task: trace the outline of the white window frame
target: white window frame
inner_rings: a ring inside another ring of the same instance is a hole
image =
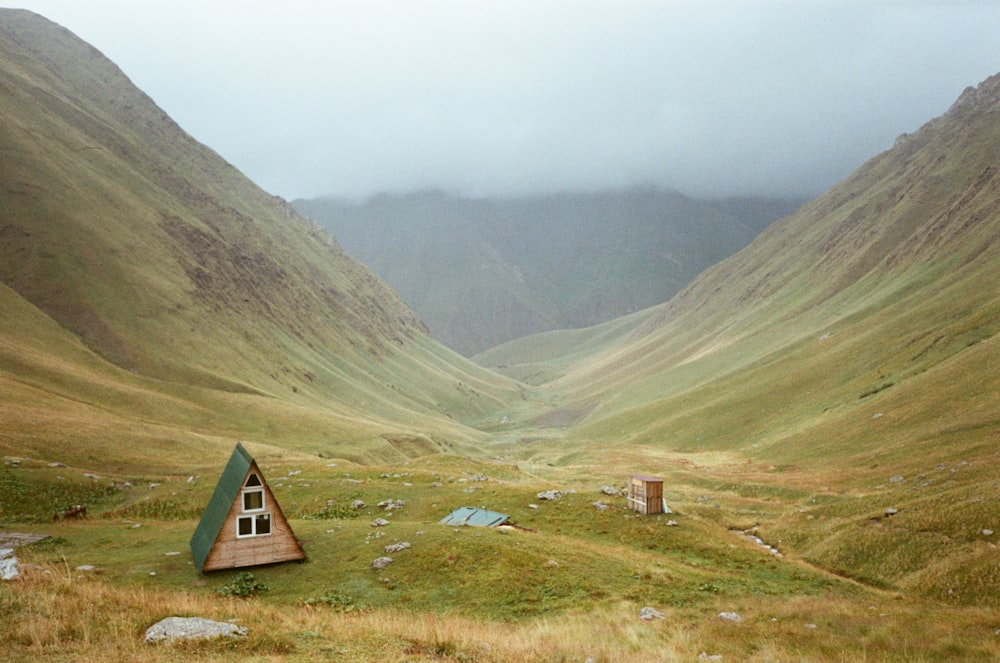
[[[270,518],[271,514],[266,512],[255,511],[248,515],[238,516],[236,520],[236,537],[240,539],[265,536],[270,536],[273,532],[273,523]],[[266,533],[257,533],[258,519],[265,520],[270,524]],[[240,534],[240,523],[245,520],[250,520],[250,533],[244,534]]]
[[[241,539],[262,536],[270,536],[273,531],[273,524],[270,518],[271,514],[267,510],[266,498],[262,479],[255,473],[251,473],[245,483],[240,495],[240,503],[242,515],[236,517],[236,538]],[[250,494],[260,494],[260,508],[246,509],[246,497]],[[268,531],[264,533],[257,533],[259,520],[266,520],[268,524]],[[250,521],[250,533],[241,533],[241,523]],[[254,477],[257,481],[252,485],[248,485]]]
[[[263,488],[262,487],[248,489],[244,489],[241,493],[241,509],[243,513],[259,513],[266,510],[266,500]],[[260,502],[261,506],[259,508],[251,509],[246,508],[246,495],[257,493],[260,495]]]

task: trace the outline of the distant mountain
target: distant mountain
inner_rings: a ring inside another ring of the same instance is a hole
[[[379,195],[358,205],[332,199],[294,200],[295,208],[329,228],[349,253],[373,269],[415,309],[436,337],[457,351],[470,355],[514,338],[546,330],[585,327],[666,301],[703,269],[744,247],[763,226],[795,209],[803,201],[727,200],[712,203],[694,200],[676,192],[649,188],[595,193],[567,193],[508,199],[466,199],[434,191],[400,195]]]
[[[348,256],[328,233],[281,200],[262,191],[219,156],[187,135],[102,54],[60,27],[25,10],[0,10],[0,353],[0,418],[4,423],[0,450],[45,457],[56,439],[65,456],[96,453],[144,439],[151,449],[197,448],[227,430],[234,437],[316,451],[345,445],[356,458],[396,453],[388,437],[445,429],[453,442],[477,437],[466,425],[482,416],[499,395],[517,394],[514,384],[480,370],[430,339],[421,320],[376,276]],[[226,439],[216,451],[228,454],[232,439]]]

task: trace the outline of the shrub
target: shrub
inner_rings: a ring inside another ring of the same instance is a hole
[[[304,601],[304,604],[309,606],[316,605],[325,605],[330,607],[339,612],[349,612],[362,609],[356,603],[354,598],[346,594],[341,593],[335,590],[329,590],[321,596],[309,598]]]
[[[229,583],[216,590],[216,593],[221,596],[241,598],[249,598],[268,590],[268,586],[264,583],[256,580],[254,576],[251,572],[241,572]]]

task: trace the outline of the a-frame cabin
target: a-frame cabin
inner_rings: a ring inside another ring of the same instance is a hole
[[[190,542],[190,546],[199,572],[236,568],[305,559],[305,553],[290,527],[256,462],[241,444],[237,443]]]

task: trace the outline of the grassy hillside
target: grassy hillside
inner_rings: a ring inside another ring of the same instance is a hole
[[[822,493],[760,527],[771,539],[789,541],[809,559],[839,573],[945,600],[996,604],[1000,570],[991,533],[1000,521],[997,463],[1000,446],[1000,391],[997,335],[1000,325],[999,177],[995,159],[1000,150],[1000,77],[965,92],[950,111],[867,163],[841,185],[770,228],[743,251],[707,271],[669,303],[642,313],[634,324],[604,326],[586,333],[594,342],[583,356],[551,336],[520,340],[480,358],[515,374],[559,377],[547,385],[551,398],[580,419],[569,434],[601,444],[637,445],[688,453],[729,453],[771,469],[757,480],[763,493],[792,485]],[[724,490],[746,495],[750,486],[719,484]],[[667,470],[651,461],[652,471]]]
[[[441,433],[443,446],[473,441],[477,434],[469,427],[517,392],[517,386],[462,360],[430,340],[422,323],[388,287],[346,255],[325,231],[297,214],[288,204],[260,190],[212,151],[191,139],[95,49],[31,13],[9,10],[0,23],[0,111],[5,119],[0,141],[0,204],[2,208],[0,280],[3,284],[4,370],[6,421],[0,448],[42,455],[64,426],[89,439],[76,424],[61,420],[69,410],[101,431],[100,440],[137,439],[154,446],[167,446],[177,435],[186,447],[199,444],[190,431],[216,436],[249,437],[304,449],[336,449],[359,457],[393,452],[380,433]],[[92,390],[93,380],[108,384],[108,392]],[[44,343],[35,335],[48,328]]]
[[[696,201],[672,191],[640,188],[599,193],[567,193],[507,199],[467,199],[436,192],[377,196],[361,204],[325,199],[295,201],[295,207],[333,232],[349,252],[377,272],[415,308],[436,337],[463,354],[473,354],[509,340],[545,330],[587,327],[667,300],[705,268],[745,246],[762,226],[790,212],[798,202],[743,199],[709,202]]]

